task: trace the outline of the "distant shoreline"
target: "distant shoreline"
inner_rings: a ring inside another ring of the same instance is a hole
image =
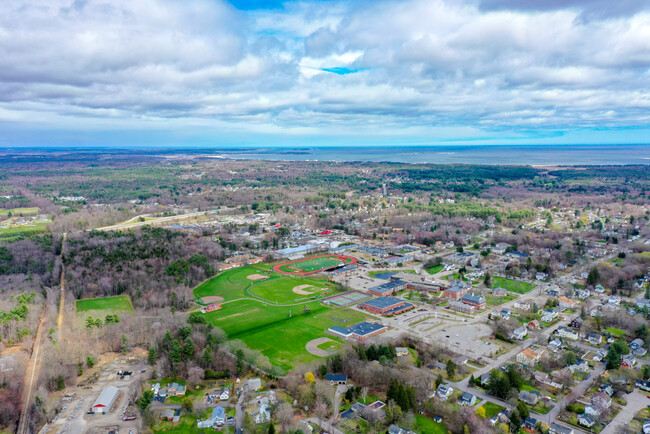
[[[219,148],[197,147],[153,148],[137,147],[66,147],[40,147],[24,148],[0,147],[0,160],[5,159],[10,161],[22,157],[58,154],[121,155],[159,156],[165,158],[172,158],[184,156],[199,158],[229,159],[238,160],[325,162],[338,163],[433,164],[456,164],[502,166],[531,166],[539,169],[584,166],[603,166],[650,165],[650,144],[646,145],[461,145],[405,146],[305,147],[229,147]]]

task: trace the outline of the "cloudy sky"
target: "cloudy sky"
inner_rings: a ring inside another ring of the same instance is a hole
[[[103,146],[272,146],[360,145],[650,143],[650,0],[428,0],[370,1],[159,0],[4,0],[0,17],[0,146],[84,145]]]

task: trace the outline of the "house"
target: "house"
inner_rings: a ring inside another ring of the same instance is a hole
[[[92,412],[96,414],[99,413],[104,414],[110,411],[120,395],[118,387],[113,386],[108,386],[102,390],[98,397],[93,404],[91,408]]]
[[[174,423],[179,423],[180,421],[181,408],[176,408],[178,409],[169,409],[161,412],[160,415],[160,419],[163,420],[170,421]]]
[[[216,406],[213,410],[210,418],[204,421],[197,421],[197,428],[207,428],[220,427],[224,425],[226,421],[226,413],[224,408],[220,406]]]
[[[517,354],[516,358],[517,362],[527,366],[533,366],[539,362],[541,355],[530,348],[527,348]]]
[[[578,340],[579,336],[578,332],[574,330],[568,328],[564,326],[560,326],[556,331],[555,333],[559,336],[568,339],[574,340]]]
[[[533,390],[531,391],[526,391],[522,390],[519,394],[519,399],[529,405],[534,406],[538,403],[537,402],[541,399],[541,394],[538,392]]]
[[[539,321],[535,319],[536,320],[532,320],[525,325],[531,330],[539,330],[541,326]]]
[[[596,421],[593,416],[590,415],[586,413],[583,413],[578,415],[578,422],[579,424],[584,426],[590,428],[594,425]]]
[[[508,320],[511,317],[512,313],[510,309],[504,308],[499,312],[499,314],[504,320]]]
[[[562,385],[552,380],[552,379],[547,373],[538,371],[535,371],[534,376],[535,380],[542,384],[544,384],[553,387],[557,389],[561,389]]]
[[[329,381],[331,385],[346,385],[347,383],[347,375],[345,374],[335,374],[327,373],[326,376],[326,381]]]
[[[559,305],[560,307],[566,309],[574,309],[576,305],[578,303],[564,296],[560,296],[558,297]]]
[[[587,372],[589,368],[587,361],[582,359],[578,359],[575,364],[568,366],[568,368],[572,373],[576,371],[585,372]]]
[[[480,378],[480,382],[483,387],[487,386],[490,380],[490,374],[485,373],[487,374],[482,374]]]
[[[650,381],[644,380],[640,380],[636,379],[635,382],[636,387],[646,391],[650,391]]]
[[[186,386],[175,382],[170,384],[167,388],[167,396],[184,396],[186,392]]]
[[[466,294],[461,297],[460,301],[465,304],[473,306],[477,309],[484,309],[486,306],[486,299],[480,295],[470,294]]]
[[[601,294],[605,292],[605,291],[604,287],[600,284],[599,284],[595,286],[594,291]]]
[[[556,338],[554,338],[547,345],[552,352],[556,352],[563,348],[564,345],[562,341]]]
[[[459,401],[461,405],[472,406],[476,403],[476,397],[469,393],[465,392],[463,393],[462,393],[460,398]]]
[[[614,392],[613,387],[607,384],[604,384],[600,386],[600,390],[605,393],[609,396],[611,397],[613,394]]]
[[[513,304],[513,308],[519,310],[526,311],[530,311],[531,309],[531,304],[526,302],[520,302],[518,301]]]
[[[538,423],[538,420],[534,418],[529,416],[524,420],[523,427],[524,430],[530,432],[536,432],[536,428]]]
[[[548,274],[546,273],[541,272],[537,272],[535,275],[536,280],[547,280],[548,278]]]
[[[636,359],[633,355],[629,354],[625,356],[624,356],[621,362],[621,367],[633,368],[636,363]]]
[[[492,289],[492,296],[497,297],[506,297],[508,293],[507,290],[501,287],[497,287]]]
[[[587,339],[588,342],[593,345],[599,345],[602,343],[603,339],[602,335],[595,333],[590,333]]]
[[[401,357],[406,356],[409,354],[408,348],[406,347],[396,347],[395,349],[397,357]]]
[[[604,408],[608,408],[610,407],[612,402],[612,398],[605,393],[601,392],[598,392],[593,396],[591,400],[592,404],[599,405]]]
[[[644,344],[644,342],[642,339],[638,338],[636,339],[634,339],[629,345],[631,350],[636,350],[634,349],[642,348]]]
[[[260,389],[261,389],[262,385],[261,384],[261,379],[258,378],[248,379],[244,386],[244,388],[248,391],[256,391]]]
[[[575,318],[570,321],[569,326],[570,327],[576,329],[580,329],[582,326],[583,322],[582,318],[578,317]]]
[[[436,395],[442,400],[446,400],[451,396],[453,392],[453,388],[444,384],[440,384],[437,389],[436,391]]]
[[[392,424],[389,428],[387,432],[389,434],[417,434],[416,432],[405,429]]]
[[[587,289],[581,289],[577,291],[577,297],[584,300],[584,299],[589,298],[591,294],[589,290]]]
[[[575,432],[573,428],[566,427],[555,422],[552,422],[549,428],[549,434],[575,434]]]
[[[603,409],[601,406],[594,404],[590,404],[586,406],[585,407],[585,414],[587,414],[594,417],[600,416],[601,412],[602,413]]]
[[[523,340],[526,335],[527,335],[528,331],[525,325],[516,329],[512,331],[511,338],[514,339],[519,340]]]

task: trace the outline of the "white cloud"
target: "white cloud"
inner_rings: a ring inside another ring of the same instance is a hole
[[[199,125],[241,132],[249,128],[271,134],[337,134],[355,136],[360,131],[377,135],[398,133],[426,136],[443,127],[445,132],[512,130],[640,126],[647,125],[650,101],[650,9],[634,7],[609,19],[585,12],[592,10],[577,0],[564,9],[560,1],[553,8],[517,7],[505,0],[495,0],[485,4],[447,0],[422,0],[363,2],[291,2],[276,10],[241,12],[218,0],[111,0],[15,0],[6,4],[0,17],[0,122],[58,126],[97,125],[107,120],[115,128],[134,128],[141,122],[166,128]],[[322,72],[323,68],[344,68],[360,72],[343,75]]]

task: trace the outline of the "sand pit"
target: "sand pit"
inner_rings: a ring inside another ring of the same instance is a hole
[[[321,337],[323,338],[319,338],[309,341],[305,346],[307,351],[311,354],[315,355],[319,357],[327,357],[332,353],[321,349],[317,347],[323,343],[330,342],[336,342],[331,339],[326,337]]]
[[[206,296],[201,299],[204,303],[210,304],[223,301],[224,299],[223,297],[217,296]]]
[[[264,275],[258,274],[247,275],[247,279],[252,280],[264,280],[268,278],[269,277]]]
[[[318,292],[318,288],[315,287],[311,285],[305,284],[304,285],[300,285],[293,288],[293,292],[299,295],[311,295],[315,292]],[[317,290],[315,291],[308,292],[305,290],[309,288],[312,288]]]

